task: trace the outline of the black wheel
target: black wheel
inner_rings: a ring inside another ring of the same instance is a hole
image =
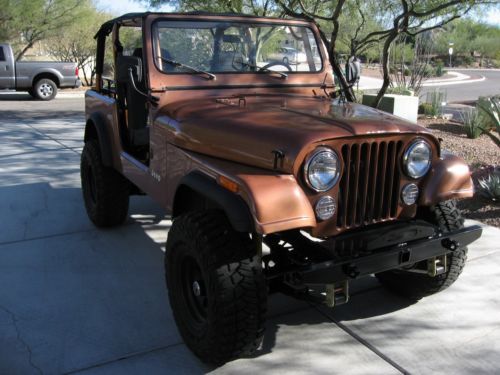
[[[450,286],[457,280],[465,265],[467,257],[467,247],[462,247],[448,255],[447,261],[448,267],[447,272],[437,276],[431,277],[426,274],[407,272],[403,270],[393,270],[377,274],[376,276],[383,286],[396,294],[413,299],[420,299],[444,290]],[[436,224],[445,232],[463,228],[464,222],[460,212],[456,206],[455,201],[446,201],[433,206],[421,213],[421,217]]]
[[[54,81],[44,78],[39,80],[35,83],[33,91],[36,98],[43,100],[47,100],[45,101],[51,100],[56,97],[57,91],[57,86]]]
[[[179,330],[187,346],[203,361],[218,365],[253,352],[259,346],[263,336],[267,297],[266,285],[259,258],[252,247],[248,234],[242,234],[234,231],[223,213],[218,211],[201,211],[189,213],[175,219],[169,233],[166,248],[165,263],[166,279],[171,307]]]
[[[285,65],[285,66],[289,65],[289,61],[288,57],[284,57],[283,60],[282,60]]]
[[[83,196],[87,213],[91,221],[98,227],[106,227],[118,225],[124,222],[128,212],[130,185],[126,179],[114,169],[103,165],[98,140],[90,140],[85,143],[81,158],[81,179]]]

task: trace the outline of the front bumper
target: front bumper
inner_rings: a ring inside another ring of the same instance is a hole
[[[308,249],[306,261],[302,262],[291,262],[281,267],[276,267],[267,274],[268,279],[295,279],[304,284],[332,284],[390,270],[409,266],[427,259],[444,255],[463,248],[479,238],[482,232],[482,228],[476,225],[445,233],[424,222],[405,223],[386,225],[318,243],[295,243],[296,248]],[[322,253],[319,257],[314,258],[313,253]]]
[[[439,233],[433,237],[409,242],[378,250],[372,254],[354,259],[340,262],[328,261],[308,266],[308,268],[301,271],[302,279],[305,284],[330,284],[348,279],[352,279],[397,268],[405,267],[430,258],[444,255],[464,247],[476,240],[481,236],[482,230],[481,226],[471,226],[456,231],[445,233]]]

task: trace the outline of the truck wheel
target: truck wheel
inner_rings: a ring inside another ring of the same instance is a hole
[[[85,143],[81,158],[81,179],[83,196],[87,213],[91,221],[98,227],[106,227],[118,225],[124,222],[128,212],[129,202],[129,184],[127,180],[113,168],[107,167],[102,164],[101,154],[98,141],[96,140],[90,140]]]
[[[186,344],[202,361],[218,365],[255,351],[263,338],[267,296],[266,286],[259,258],[255,253],[248,236],[234,231],[223,213],[218,211],[201,211],[186,214],[175,219],[169,232],[166,247],[165,263],[166,279],[171,307],[179,330]]]
[[[467,257],[467,248],[463,247],[449,254],[447,259],[448,267],[447,272],[437,276],[431,277],[425,274],[406,272],[403,270],[393,270],[377,274],[376,276],[383,286],[396,294],[409,298],[417,300],[444,290],[453,284],[458,278],[464,268]],[[463,228],[464,221],[454,201],[445,201],[431,207],[423,213],[422,218],[437,225],[445,232]]]
[[[54,81],[44,78],[37,81],[34,86],[34,93],[36,97],[37,98],[41,100],[47,100],[45,101],[51,100],[56,97],[57,91],[57,86]]]

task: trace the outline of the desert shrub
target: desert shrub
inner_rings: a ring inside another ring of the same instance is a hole
[[[429,103],[422,103],[419,105],[418,112],[420,114],[430,115],[430,114],[432,111],[432,105]]]
[[[431,77],[434,73],[434,69],[429,65],[428,65],[423,69],[423,73],[422,74],[424,78]]]
[[[443,76],[444,72],[444,64],[442,60],[439,59],[436,61],[435,74],[438,78],[439,77]]]
[[[488,177],[479,180],[479,191],[481,195],[487,199],[491,200],[495,202],[500,202],[500,171],[493,171]]]
[[[460,113],[464,127],[465,132],[468,138],[475,139],[479,137],[484,131],[482,125],[483,121],[480,113],[476,108],[469,110],[465,110]]]
[[[402,95],[409,96],[413,96],[413,91],[408,88],[404,86],[392,86],[394,87],[389,87],[386,92],[388,94]]]
[[[434,90],[427,93],[426,103],[430,105],[425,107],[427,112],[423,112],[428,116],[437,116],[441,114],[442,105],[446,102],[446,92],[437,89]]]
[[[362,103],[362,99],[364,94],[364,91],[362,90],[356,89],[354,90],[355,98],[356,102],[358,103]]]
[[[473,65],[475,61],[474,57],[473,57],[469,55],[464,55],[462,59],[463,64],[467,66]]]

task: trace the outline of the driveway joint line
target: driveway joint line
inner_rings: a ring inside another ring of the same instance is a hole
[[[327,313],[323,311],[315,304],[311,304],[313,308],[332,322],[349,335],[361,344],[363,345],[383,360],[405,375],[410,374],[410,372],[398,364],[393,360],[383,353],[373,345],[367,341],[343,324],[332,317]]]
[[[23,124],[34,130],[48,139],[53,141],[57,143],[63,147],[63,149],[66,149],[71,151],[79,155],[81,154],[70,147],[64,144],[58,140],[54,138],[49,135],[38,129],[32,125],[28,124]]]
[[[97,368],[109,365],[119,361],[126,360],[131,358],[140,357],[154,352],[172,348],[178,346],[184,345],[183,341],[171,344],[160,347],[158,347],[143,351],[129,353],[119,357],[115,359],[105,360],[107,361],[100,362],[84,367],[77,369],[70,370],[63,373],[64,375],[68,375],[83,372]]]

